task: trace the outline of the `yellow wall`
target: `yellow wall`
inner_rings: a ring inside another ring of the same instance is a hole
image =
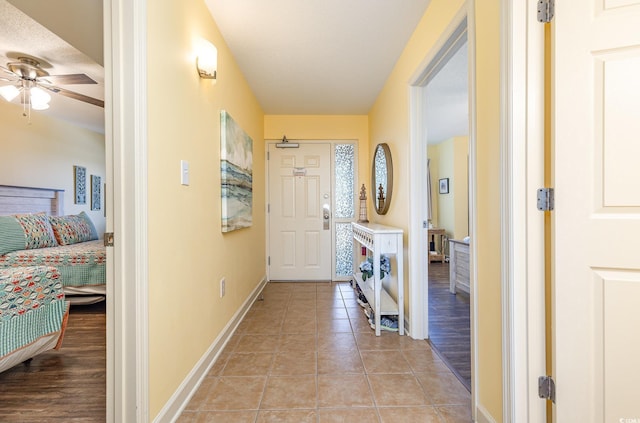
[[[448,177],[451,184],[451,176],[453,172],[453,144],[450,139],[437,144],[427,146],[427,156],[431,160],[428,167],[431,171],[431,197],[433,201],[431,211],[431,222],[434,228],[443,228],[450,234],[453,230],[453,203],[451,195],[451,187],[449,187],[449,194],[440,194],[440,179]]]
[[[439,156],[439,161],[438,172],[435,176],[432,182],[436,182],[436,189],[432,194],[438,198],[438,218],[437,227],[442,228],[446,230],[447,236],[452,237],[455,227],[455,178],[454,173],[455,169],[454,162],[454,144],[452,139],[450,139],[438,144]],[[439,180],[443,178],[449,178],[449,192],[445,194],[439,193]]]
[[[367,188],[368,199],[370,195],[370,165],[368,159],[369,148],[368,117],[363,115],[316,115],[312,116],[306,115],[266,115],[264,121],[264,138],[268,140],[282,139],[285,134],[288,139],[315,140],[358,140],[358,188],[364,183]],[[372,205],[368,205],[369,214],[373,213]]]
[[[148,2],[148,132],[149,332],[149,360],[150,416],[156,416],[243,303],[265,275],[265,206],[263,123],[263,112],[235,62],[204,2],[200,0],[170,0],[161,2]],[[225,109],[253,140],[253,227],[221,234],[220,169],[220,112]],[[194,51],[201,36],[211,42],[218,48],[218,82],[200,79],[196,72]],[[181,159],[190,162],[190,186],[181,186],[179,164]],[[226,277],[226,297],[219,299],[219,280]]]
[[[476,50],[476,106],[477,132],[476,137],[477,164],[476,175],[477,193],[477,246],[476,258],[478,277],[476,281],[478,324],[478,362],[477,375],[479,382],[479,401],[498,423],[502,421],[502,378],[501,269],[500,259],[501,237],[501,225],[500,214],[496,212],[496,205],[500,204],[500,82],[500,2],[496,0],[475,0]]]
[[[468,180],[467,176],[468,136],[460,136],[451,138],[435,145],[428,145],[428,156],[431,160],[430,164],[432,180],[433,215],[432,222],[436,227],[445,229],[448,237],[452,239],[461,239],[468,235]],[[449,178],[449,193],[439,194],[439,180],[443,178]]]
[[[427,155],[430,160],[429,166],[431,177],[431,189],[432,199],[431,222],[434,228],[440,228],[441,226],[439,214],[439,175],[441,174],[439,164],[440,166],[440,152],[439,143],[434,145],[429,145]]]
[[[81,205],[74,204],[74,181],[73,166],[78,165],[86,168],[88,185],[90,182],[90,175],[100,176],[104,184],[105,178],[105,150],[104,135],[47,116],[37,112],[32,112],[30,125],[26,117],[22,117],[22,106],[8,103],[0,98],[0,184],[8,185],[64,189],[64,214],[76,214],[84,210],[91,217],[99,234],[103,234],[105,227],[104,210],[90,211],[90,185],[87,186],[87,204]]]
[[[468,168],[469,144],[467,136],[453,137],[454,149],[454,164],[453,183],[450,187],[454,195],[454,217],[455,215],[454,229],[452,234],[455,239],[461,239],[469,235],[469,205],[468,196],[469,192],[468,185]]]
[[[500,218],[494,206],[500,203],[499,154],[500,43],[499,34],[500,1],[496,0],[475,0],[476,50],[477,136],[477,206],[478,278],[476,282],[478,324],[478,357],[477,374],[479,406],[485,409],[497,423],[502,421],[502,385],[500,267]],[[420,69],[420,65],[465,1],[432,0],[428,8],[376,101],[369,115],[370,129],[370,152],[379,141],[389,143],[394,163],[394,197],[388,214],[374,219],[380,223],[405,228],[405,246],[408,242],[409,202],[410,165],[408,80]],[[405,292],[408,292],[408,278],[405,278]]]

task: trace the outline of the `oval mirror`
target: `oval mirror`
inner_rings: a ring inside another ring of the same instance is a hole
[[[386,214],[389,208],[392,194],[393,178],[393,168],[391,155],[389,147],[385,142],[377,145],[374,153],[372,169],[372,195],[376,212],[381,215]]]

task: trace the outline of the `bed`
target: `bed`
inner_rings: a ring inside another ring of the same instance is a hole
[[[0,268],[14,268],[37,265],[54,266],[60,273],[60,281],[68,300],[73,304],[89,304],[104,300],[106,292],[106,251],[103,241],[99,240],[92,223],[89,224],[94,229],[90,240],[65,244],[55,242],[32,248],[9,251],[2,251],[0,258]],[[63,209],[64,190],[23,187],[0,185],[0,216],[30,215],[45,214],[49,216],[58,216],[57,220],[66,219],[75,219],[84,214],[72,216],[65,216]],[[91,220],[85,215],[85,220]]]
[[[52,349],[58,349],[61,345],[68,316],[69,304],[66,300],[60,281],[60,273],[56,268],[47,266],[29,266],[25,267],[0,269],[0,372],[8,369],[31,358],[40,353]]]

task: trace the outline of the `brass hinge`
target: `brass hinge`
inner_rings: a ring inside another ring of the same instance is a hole
[[[555,382],[551,376],[540,376],[538,380],[538,391],[539,397],[544,399],[549,400],[555,403]]]
[[[107,247],[113,247],[114,245],[114,233],[112,232],[108,232],[104,233],[104,246]]]
[[[554,16],[555,9],[554,0],[539,0],[537,7],[537,18],[539,22],[544,23],[550,23]]]

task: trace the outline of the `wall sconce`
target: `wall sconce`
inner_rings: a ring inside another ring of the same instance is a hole
[[[217,50],[215,46],[209,42],[203,40],[201,47],[196,58],[196,65],[199,76],[204,79],[217,79]]]

